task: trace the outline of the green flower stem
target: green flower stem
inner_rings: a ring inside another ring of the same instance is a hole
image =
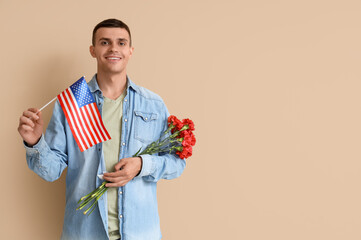
[[[94,206],[92,210],[89,212],[88,216],[94,211],[96,207]]]
[[[102,185],[101,185],[97,188],[87,195],[82,197],[78,202],[78,204],[82,201],[86,199],[90,196],[99,191],[99,189],[104,187],[106,183],[104,182],[103,181]]]
[[[141,152],[142,153],[137,154],[137,156],[145,154],[150,154],[158,153],[159,151],[163,152],[167,152],[169,150],[163,151],[162,147],[174,142],[178,140],[175,139],[175,137],[179,135],[180,131],[177,131],[168,137],[157,143],[158,142],[155,142],[151,143],[148,147]]]
[[[179,139],[175,137],[178,136],[180,132],[180,131],[175,132],[175,133],[158,143],[154,142],[151,144],[145,149],[140,153],[138,152],[140,154],[135,154],[134,157],[137,156],[145,154],[149,154],[151,155],[155,153],[167,152],[171,152],[173,150],[177,150],[174,145],[170,147],[169,148],[169,144],[177,143],[177,142],[181,143],[183,140],[184,139]],[[167,146],[164,148],[162,147]]]
[[[103,182],[101,186],[97,188],[97,191],[91,195],[92,198],[98,195],[98,193],[100,193],[105,186],[105,184],[108,182],[104,181],[106,182]]]
[[[95,190],[87,195],[82,197],[78,202],[77,204],[79,204],[84,200],[91,196],[93,193],[97,191],[97,189],[95,189]]]
[[[82,203],[80,205],[76,210],[81,210],[82,209],[89,203],[93,200],[95,199],[93,198],[89,198],[87,199]]]
[[[85,215],[86,215],[90,209],[92,209],[91,212],[94,210],[95,206],[96,202],[97,203],[96,199],[92,204],[87,210],[82,213]],[[90,216],[90,213],[89,214]]]
[[[104,191],[104,193],[103,193],[97,197],[94,203],[97,203],[101,196],[105,193],[108,188],[107,187]],[[92,210],[89,212],[88,216],[94,211],[96,207],[94,206],[96,205],[94,205]]]
[[[98,196],[100,195],[100,196],[108,189],[105,186],[105,184],[108,182],[104,181],[99,187],[89,194],[81,198],[81,199],[78,203],[78,204],[81,203],[79,207],[75,210],[78,210],[84,208],[84,207]],[[104,192],[102,191],[105,190]]]
[[[178,134],[176,135],[173,134],[171,135],[159,142],[159,145],[162,146],[167,143],[170,139],[175,138],[177,135],[178,137]]]
[[[95,201],[99,201],[98,200],[108,189],[108,187],[104,187],[101,192],[97,195],[97,200]]]
[[[161,139],[170,131],[174,128],[175,128],[175,125],[171,124],[170,125],[164,133],[163,131],[163,133],[159,139]]]
[[[157,152],[160,153],[170,153],[174,150],[181,151],[183,150],[183,147],[181,146],[172,146],[171,148],[167,149],[163,149]]]
[[[80,205],[77,209],[77,210],[81,210],[83,208],[96,198],[97,197],[90,197],[86,199],[80,204]]]
[[[103,194],[107,191],[108,188],[103,188],[100,192],[98,196],[97,196],[95,200],[89,208],[85,211],[83,213],[85,216],[91,209],[91,212],[90,211],[89,216],[92,211],[94,211],[95,205]]]

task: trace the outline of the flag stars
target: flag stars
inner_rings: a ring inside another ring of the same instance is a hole
[[[80,107],[82,107],[88,104],[95,102],[86,82],[83,78],[79,80],[70,87],[79,106]]]

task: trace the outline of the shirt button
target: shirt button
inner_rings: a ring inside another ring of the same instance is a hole
[[[124,119],[125,122],[127,122],[127,119]]]
[[[148,120],[147,116],[145,119],[146,120]]]
[[[124,99],[125,102],[127,102],[127,99]]]
[[[122,145],[125,146],[125,142],[123,142]]]
[[[122,215],[120,213],[119,218],[122,218]]]
[[[119,191],[119,194],[122,194],[122,191]]]

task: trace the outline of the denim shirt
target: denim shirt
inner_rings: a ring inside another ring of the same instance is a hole
[[[53,181],[59,178],[67,166],[66,183],[66,203],[63,228],[61,239],[82,240],[96,240],[109,239],[108,228],[107,193],[99,199],[97,209],[89,216],[85,216],[82,210],[76,210],[79,199],[101,185],[102,181],[97,175],[103,174],[106,170],[102,149],[102,142],[81,153],[72,134],[58,100],[54,107],[53,114],[46,131],[37,144],[30,148],[26,146],[26,157],[29,168],[46,181]],[[160,226],[157,203],[157,182],[161,179],[172,179],[180,176],[186,165],[185,161],[172,154],[155,154],[153,155],[142,155],[142,167],[141,172],[124,186],[118,188],[119,227],[122,240],[156,240],[161,239]],[[149,143],[158,139],[167,126],[168,111],[162,99],[154,93],[142,87],[136,85],[127,77],[127,94],[123,101],[123,110],[120,154],[119,159],[130,157],[137,152],[140,148],[144,149]],[[103,96],[96,79],[96,74],[88,84],[101,114],[103,103]]]

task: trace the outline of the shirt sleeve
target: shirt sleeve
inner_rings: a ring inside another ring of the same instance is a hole
[[[32,147],[28,147],[25,143],[24,145],[26,152],[26,158],[29,168],[42,178],[47,181],[51,182],[57,180],[61,175],[63,171],[67,166],[66,142],[65,125],[65,117],[63,113],[60,105],[58,101],[57,101],[54,107],[53,114],[51,119],[48,125],[45,135],[42,135],[38,143]]]
[[[158,155],[141,155],[142,161],[142,169],[137,177],[142,177],[146,181],[152,182],[156,182],[162,179],[173,179],[179,177],[183,172],[186,165],[186,161],[180,158],[174,154],[162,153]],[[167,121],[169,113],[164,103],[163,104],[163,109],[162,113],[164,122],[164,128],[163,126],[164,132],[167,128]]]
[[[172,154],[166,154],[161,156],[149,155],[141,155],[142,161],[142,169],[138,176],[139,177],[143,177],[144,180],[152,182],[156,182],[162,179],[173,179],[179,177],[183,172],[186,165],[186,162],[178,157]]]

